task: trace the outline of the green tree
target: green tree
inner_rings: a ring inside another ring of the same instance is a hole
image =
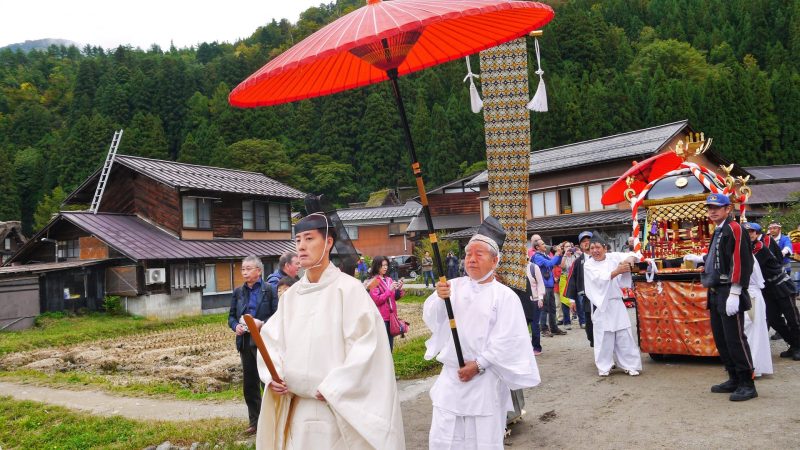
[[[159,117],[148,113],[137,112],[134,116],[127,130],[124,131],[123,138],[120,143],[119,153],[157,159],[169,159],[169,150],[166,136]]]
[[[367,195],[371,192],[384,188],[397,186],[399,171],[395,169],[400,158],[399,152],[403,149],[402,137],[400,133],[400,127],[396,112],[392,111],[391,106],[385,97],[378,92],[374,92],[367,97],[365,112],[360,125],[358,138],[360,149],[357,161],[358,173],[371,175],[363,178],[360,195]]]
[[[33,217],[36,205],[43,193],[44,171],[44,160],[41,150],[31,147],[29,147],[16,154],[13,165],[14,179],[19,197],[20,218],[22,222],[23,231],[26,235],[30,235],[33,227]]]
[[[459,174],[459,166],[461,162],[465,160],[458,150],[451,128],[444,109],[441,105],[437,104],[433,107],[431,116],[432,134],[431,139],[433,143],[429,150],[429,154],[425,155],[425,158],[428,162],[430,181],[433,185],[438,185],[456,178]]]
[[[19,207],[19,199],[16,184],[15,186],[11,162],[7,151],[0,147],[0,200],[0,221],[19,220],[21,215]]]
[[[274,140],[245,139],[230,145],[228,148],[230,168],[262,173],[269,177],[289,183],[294,179],[295,167],[291,164],[284,148],[280,143]]]
[[[61,205],[66,197],[66,194],[60,186],[56,186],[50,193],[45,195],[42,200],[38,203],[34,216],[33,233],[37,232],[46,226],[52,218],[54,214],[57,214],[60,210]]]
[[[93,172],[101,166],[107,154],[116,125],[108,118],[99,114],[95,114],[90,117],[84,116],[78,119],[67,134],[61,148],[59,167],[58,184],[70,191],[79,185]],[[125,137],[123,133],[123,142]]]

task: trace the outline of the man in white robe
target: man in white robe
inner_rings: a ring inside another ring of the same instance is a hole
[[[393,364],[384,323],[374,303],[359,280],[343,273],[329,261],[329,253],[335,238],[335,231],[324,214],[311,214],[295,225],[295,243],[301,266],[306,269],[304,277],[285,292],[277,312],[261,329],[261,334],[283,384],[270,377],[263,360],[259,357],[259,374],[269,388],[265,393],[258,425],[256,446],[260,449],[405,449],[404,432]]]
[[[539,385],[540,377],[528,333],[525,317],[519,298],[510,288],[499,283],[493,275],[499,260],[499,249],[503,239],[480,234],[486,231],[483,226],[466,247],[465,269],[468,276],[437,283],[437,291],[424,302],[423,319],[433,334],[426,344],[426,359],[437,358],[444,366],[430,392],[433,405],[432,422],[429,437],[429,449],[503,449],[503,436],[507,411],[513,409],[510,391]],[[443,298],[450,297],[452,305],[465,365],[460,369]]]
[[[590,249],[591,258],[584,263],[584,276],[585,294],[596,308],[592,314],[595,360],[599,376],[603,377],[608,376],[616,358],[616,364],[631,376],[637,376],[642,368],[640,352],[632,335],[630,319],[622,299],[622,287],[630,287],[630,276],[631,264],[637,257],[632,253],[607,252],[605,242],[595,233],[591,240]]]

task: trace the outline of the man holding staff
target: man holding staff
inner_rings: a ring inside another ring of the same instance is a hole
[[[509,288],[496,281],[494,273],[500,258],[500,248],[505,238],[505,233],[497,220],[489,216],[466,247],[465,268],[468,276],[437,282],[436,291],[424,302],[423,319],[433,334],[426,344],[426,359],[436,358],[444,364],[441,372],[430,391],[433,407],[432,422],[429,437],[429,449],[503,449],[503,436],[507,411],[513,410],[510,391],[538,385],[540,378],[529,336],[522,306],[517,295]],[[449,297],[458,323],[459,337],[465,363],[463,367],[459,366],[444,300]]]
[[[272,379],[262,358],[258,359],[259,374],[269,388],[263,399],[256,444],[261,449],[405,449],[403,426],[393,364],[383,320],[360,281],[342,272],[330,262],[329,254],[338,234],[324,213],[313,213],[300,220],[295,226],[295,244],[300,264],[305,270],[304,277],[285,292],[277,312],[260,331],[282,383]]]

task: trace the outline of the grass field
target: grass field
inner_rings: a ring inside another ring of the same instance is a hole
[[[0,380],[76,390],[94,389],[130,397],[155,397],[202,401],[241,400],[241,366],[233,345],[233,334],[227,327],[224,314],[165,321],[153,321],[134,317],[97,314],[74,317],[47,314],[39,318],[36,327],[29,330],[3,333],[0,345]],[[394,356],[396,375],[402,379],[420,378],[438,372],[439,363],[424,360],[424,342],[429,333],[421,320],[421,303],[425,298],[409,296],[400,306],[401,317],[412,322],[412,331],[404,338],[395,338]]]
[[[213,323],[226,322],[226,314],[221,314],[198,316],[169,320],[153,320],[132,316],[116,316],[99,313],[77,316],[68,316],[61,313],[47,313],[38,317],[35,326],[29,330],[2,332],[0,342],[0,356],[9,353],[51,347],[68,345],[108,338],[120,337],[145,331],[155,331]]]
[[[117,416],[101,417],[71,411],[67,409],[35,402],[13,400],[8,397],[0,397],[0,448],[43,449],[140,449],[169,440],[172,444],[187,447],[194,442],[209,443],[211,448],[218,444],[222,448],[253,448],[241,442],[246,438],[239,433],[247,426],[246,421],[224,420],[210,420],[177,422],[134,421]]]

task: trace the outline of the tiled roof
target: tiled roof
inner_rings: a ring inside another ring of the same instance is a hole
[[[768,182],[774,180],[787,180],[791,179],[800,180],[800,164],[789,164],[791,165],[769,166],[759,166],[745,167],[745,170],[752,175],[755,180],[751,181],[751,184],[756,184],[764,182]]]
[[[172,187],[275,197],[295,199],[304,198],[304,193],[283,183],[270,178],[260,173],[206,166],[195,165],[176,162],[124,155],[117,155],[114,160],[114,166],[123,166]],[[67,196],[64,202],[69,204],[71,200],[86,201],[91,198],[97,185],[101,169],[98,169],[74,191]],[[114,180],[112,167],[112,175],[109,182]]]
[[[545,233],[554,231],[565,232],[587,229],[599,229],[623,225],[630,224],[632,219],[630,210],[611,210],[588,213],[573,214],[539,218],[535,218],[527,221],[526,231],[530,233]],[[447,235],[442,239],[468,239],[477,232],[478,226],[476,226]],[[640,221],[644,216],[642,210],[640,210]]]
[[[345,221],[367,220],[378,219],[388,219],[404,217],[416,217],[421,211],[422,207],[419,203],[409,200],[406,204],[399,206],[370,207],[341,209],[337,211],[340,220]]]
[[[74,260],[76,261],[57,262],[19,265],[0,267],[0,275],[29,273],[41,273],[66,269],[68,268],[83,267],[105,263],[113,260]]]
[[[124,155],[118,155],[115,159],[115,163],[119,163],[171,186],[207,190],[292,198],[303,198],[305,194],[300,191],[266,176],[260,173],[189,164]]]
[[[440,215],[432,217],[434,230],[449,230],[472,227],[481,224],[480,213],[473,214],[451,215]],[[410,223],[406,231],[408,232],[423,231],[427,231],[427,224],[424,215],[418,215]]]
[[[529,170],[530,174],[549,172],[601,162],[640,156],[649,156],[656,153],[660,149],[673,137],[688,125],[688,120],[681,121],[615,135],[531,152]],[[488,172],[484,171],[472,180],[468,185],[474,185],[488,182]]]
[[[766,204],[785,203],[788,199],[790,194],[800,192],[800,180],[796,181],[779,183],[755,184],[751,185],[752,195],[748,200],[748,204]]]
[[[279,256],[286,251],[294,250],[294,243],[290,240],[181,240],[169,233],[133,215],[113,214],[94,214],[82,212],[62,212],[61,217],[96,237],[128,257],[135,260],[217,258],[238,258],[250,255],[262,256]]]

